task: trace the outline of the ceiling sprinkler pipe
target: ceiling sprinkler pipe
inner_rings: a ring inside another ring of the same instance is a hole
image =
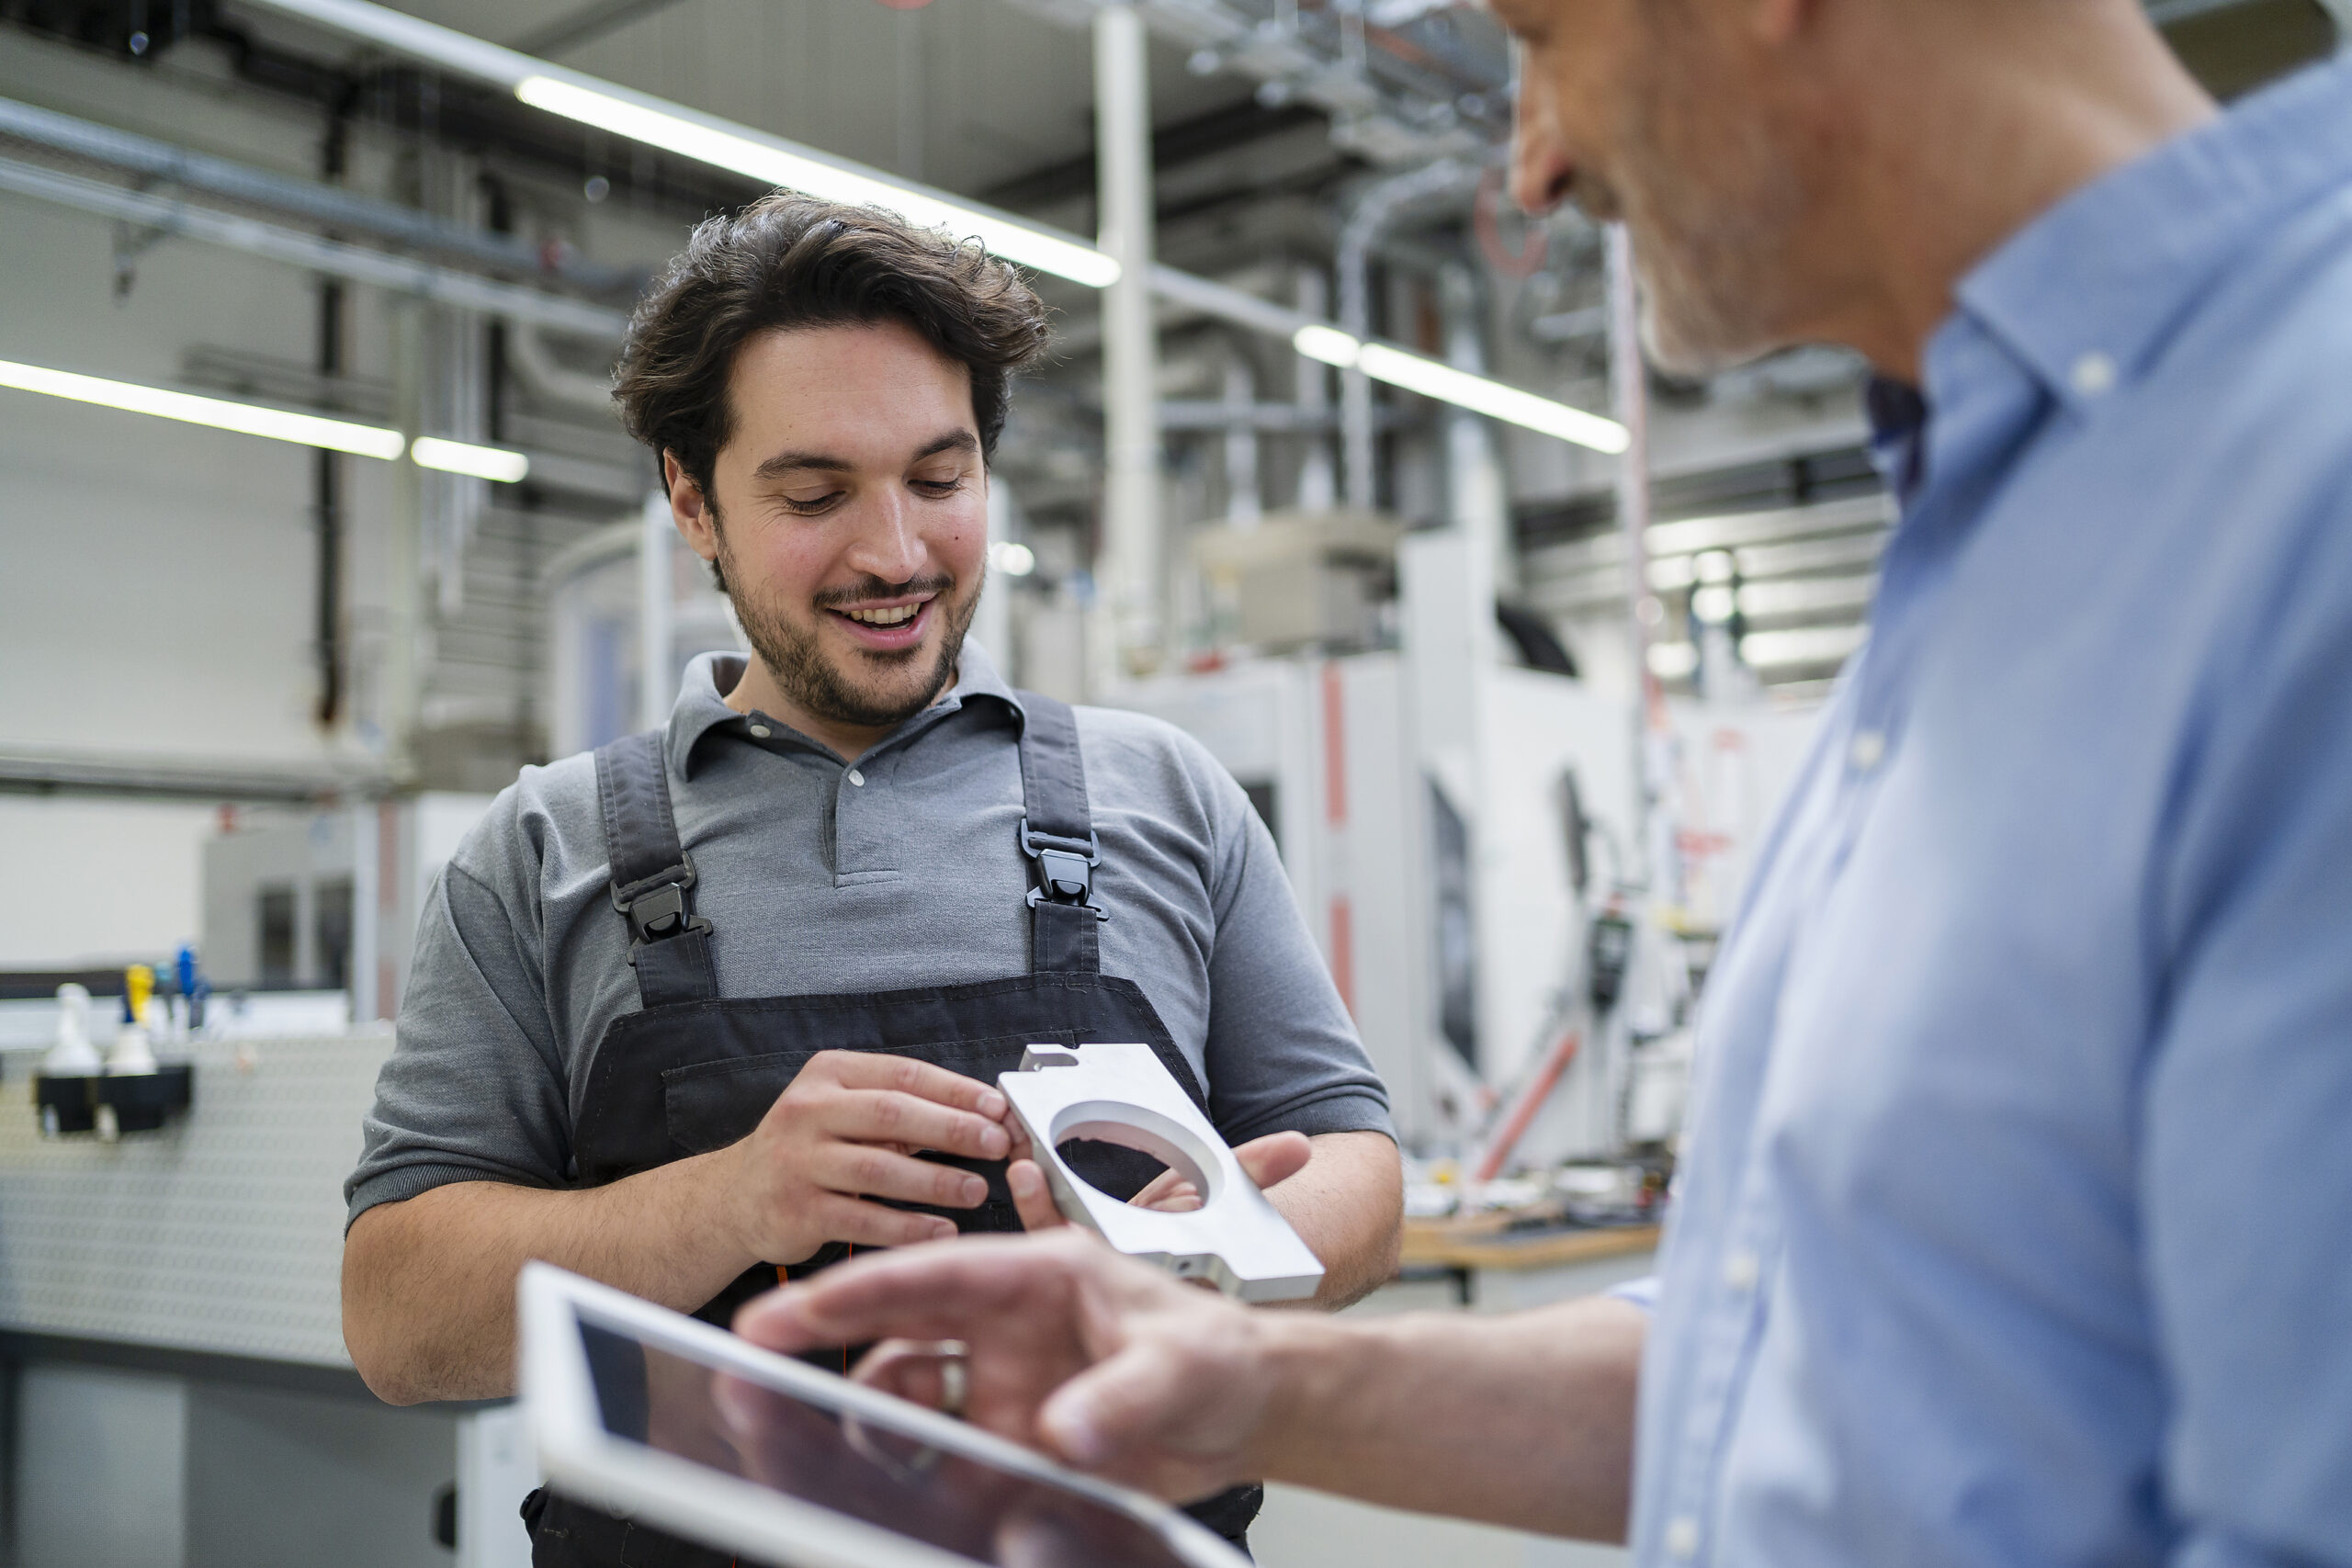
[[[1369,272],[1371,252],[1397,213],[1418,201],[1470,186],[1477,179],[1476,168],[1449,158],[1374,184],[1361,195],[1341,230],[1336,257],[1340,329],[1361,344],[1372,339]],[[1369,376],[1359,367],[1349,367],[1342,373],[1342,421],[1345,495],[1350,507],[1369,512],[1375,504],[1374,422]]]

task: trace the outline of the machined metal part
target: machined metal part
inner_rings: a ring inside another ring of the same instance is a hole
[[[1210,1280],[1226,1293],[1251,1303],[1302,1299],[1313,1295],[1324,1273],[1322,1265],[1242,1168],[1227,1144],[1146,1043],[1095,1043],[1071,1047],[1031,1043],[1019,1070],[1000,1074],[999,1083],[1031,1140],[1061,1213],[1102,1235],[1115,1249],[1185,1278]],[[1106,1194],[1075,1175],[1057,1151],[1059,1143],[1077,1138],[1097,1139],[1144,1151],[1183,1175],[1203,1197],[1198,1210],[1172,1213],[1136,1207]]]

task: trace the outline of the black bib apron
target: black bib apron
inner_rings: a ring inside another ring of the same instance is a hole
[[[1132,981],[1101,974],[1092,872],[1099,863],[1073,712],[1057,699],[1022,693],[1026,717],[1019,743],[1024,808],[1020,847],[1036,868],[1036,886],[1026,892],[1032,931],[1031,973],[978,983],[885,992],[745,998],[720,997],[712,955],[713,926],[693,909],[696,871],[674,828],[661,732],[627,736],[595,755],[601,814],[611,859],[611,902],[628,926],[642,1010],[614,1020],[593,1054],[573,1141],[577,1185],[590,1188],[736,1143],[751,1133],[809,1057],[826,1049],[884,1052],[910,1057],[988,1082],[1020,1066],[1026,1044],[1145,1042],[1205,1113],[1204,1089],[1147,998]],[[525,1505],[537,1568],[724,1568],[733,1559],[539,1490]],[[1091,1141],[1073,1146],[1065,1156],[1096,1188],[1131,1198],[1160,1168],[1146,1155]],[[966,1233],[1021,1229],[1001,1162],[925,1156],[982,1175],[989,1195],[976,1211],[894,1204],[949,1217]],[[1254,1484],[1196,1504],[1187,1512],[1238,1545],[1263,1498]],[[741,1303],[778,1283],[786,1270],[766,1263],[746,1271],[695,1314],[724,1327]],[[795,1280],[847,1257],[848,1247],[831,1243],[790,1269]]]

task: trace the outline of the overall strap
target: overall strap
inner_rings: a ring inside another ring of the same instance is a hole
[[[677,834],[667,782],[662,732],[656,730],[622,737],[594,752],[601,816],[610,860],[610,897],[629,928],[629,960],[636,970],[641,1002],[648,1009],[672,1003],[717,998],[718,991],[709,943],[711,923],[694,915],[693,892],[697,874]]]
[[[1100,972],[1098,923],[1108,916],[1093,900],[1093,872],[1100,863],[1099,844],[1093,830],[1074,713],[1069,705],[1040,694],[1018,694],[1026,716],[1019,747],[1024,801],[1020,847],[1037,865],[1038,884],[1026,894],[1033,919],[1033,972],[1093,974]]]

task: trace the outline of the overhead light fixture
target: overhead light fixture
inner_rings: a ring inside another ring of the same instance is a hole
[[[419,437],[411,445],[399,431],[263,405],[246,403],[8,361],[0,361],[0,386],[314,448],[322,448],[388,461],[398,459],[405,450],[418,466],[512,484],[528,473],[528,457],[524,453],[433,437]]]
[[[830,199],[886,206],[913,222],[972,237],[1003,258],[1093,288],[1107,288],[1121,277],[1119,262],[1088,243],[935,191],[902,184],[777,137],[543,61],[368,0],[247,0],[506,90],[532,107],[752,178]],[[1289,335],[1298,353],[1343,368],[1360,367],[1373,378],[1610,454],[1623,453],[1631,443],[1625,429],[1612,421],[1385,344],[1359,343],[1351,334],[1221,285],[1157,266],[1151,282],[1155,292],[1257,331]]]
[[[514,96],[530,107],[752,178],[829,200],[888,208],[917,225],[977,238],[993,254],[1093,288],[1107,288],[1121,276],[1119,262],[1091,246],[964,204],[802,153],[771,139],[734,131],[684,113],[669,111],[628,96],[545,74],[535,74],[514,85]]]
[[[1300,355],[1343,369],[1359,368],[1374,379],[1612,455],[1625,451],[1631,443],[1624,427],[1616,422],[1384,344],[1362,342],[1343,330],[1312,321],[1297,327],[1290,336],[1294,347]]]
[[[0,360],[0,386],[266,438],[387,460],[400,457],[406,444],[400,432],[270,407],[240,402]]]
[[[1317,323],[1310,323],[1297,328],[1292,334],[1293,346],[1301,355],[1344,369],[1353,367],[1357,363],[1363,345],[1351,334],[1336,328]]]
[[[1381,343],[1364,344],[1357,357],[1357,366],[1372,378],[1611,455],[1623,454],[1631,446],[1626,427],[1612,420]]]
[[[410,444],[409,456],[419,467],[473,477],[499,483],[518,483],[527,476],[530,462],[525,453],[422,435]]]
[[[915,223],[978,239],[991,252],[1008,260],[1097,288],[1118,281],[1118,262],[1086,243],[935,191],[888,179],[798,144],[549,62],[368,0],[251,0],[255,4],[326,27],[510,92],[532,107],[770,184],[835,200],[885,206]]]

